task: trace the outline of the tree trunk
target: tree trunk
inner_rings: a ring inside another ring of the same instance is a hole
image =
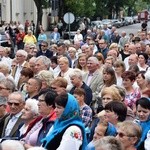
[[[38,36],[38,31],[39,33],[38,29],[39,31],[39,25],[42,25],[42,19],[43,13],[42,4],[42,0],[37,0],[39,1],[35,0],[34,0],[37,10],[37,17],[36,30],[35,35]]]

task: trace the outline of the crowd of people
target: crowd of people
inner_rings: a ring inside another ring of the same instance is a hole
[[[15,26],[19,32],[15,34],[16,52],[14,52],[14,58],[10,57],[11,47],[0,46],[0,127],[0,136],[1,140],[0,149],[5,150],[23,150],[27,149],[32,150],[71,150],[149,150],[150,148],[150,36],[150,32],[138,31],[136,35],[133,34],[127,35],[124,30],[120,35],[115,27],[109,28],[105,24],[102,30],[98,29],[88,29],[84,36],[79,28],[73,40],[66,40],[62,39],[56,26],[53,32],[47,37],[41,25],[39,36],[34,36],[33,25],[32,21],[32,28],[29,28],[31,24],[27,20],[25,29],[22,25]],[[11,29],[5,28],[6,31],[14,29],[9,25]],[[9,32],[7,32],[12,40],[13,38]],[[47,41],[49,37],[50,43]]]

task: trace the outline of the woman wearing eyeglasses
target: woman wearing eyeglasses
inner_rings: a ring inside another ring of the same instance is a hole
[[[140,138],[141,134],[141,130],[140,126],[135,123],[134,123],[130,121],[125,121],[121,123],[118,126],[118,132],[116,137],[123,145],[125,150],[136,150],[135,146],[138,141]]]
[[[122,57],[122,61],[124,61],[124,59],[130,55],[129,52],[129,43],[127,43],[124,45],[124,49],[120,51],[120,53]]]

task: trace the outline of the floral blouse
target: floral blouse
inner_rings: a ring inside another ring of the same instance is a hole
[[[134,91],[130,93],[127,93],[125,97],[125,101],[124,101],[126,105],[132,109],[133,109],[133,107],[135,104],[137,100],[137,99],[141,98],[141,91],[140,93],[139,89],[135,88],[137,89],[132,90]]]

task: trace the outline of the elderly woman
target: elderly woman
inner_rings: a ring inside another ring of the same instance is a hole
[[[82,31],[78,30],[77,31],[74,37],[74,42],[76,42],[81,41],[79,42],[83,41],[83,36],[80,32]]]
[[[77,52],[75,48],[73,47],[69,47],[68,50],[69,55],[71,59],[71,68],[75,68],[77,62],[76,53]]]
[[[66,92],[67,82],[68,81],[64,78],[62,77],[58,77],[54,79],[51,83],[50,88],[57,92],[58,95],[62,93],[62,92]]]
[[[10,66],[9,68],[8,64],[4,63],[6,62],[0,61],[0,72],[2,72],[5,76],[6,77],[7,77],[14,81],[14,79],[10,74]]]
[[[54,77],[52,73],[53,72],[51,72],[47,70],[43,70],[39,72],[36,77],[40,79],[42,81],[42,85],[41,89],[49,88],[51,84],[52,80],[53,82]]]
[[[41,139],[42,139],[46,136],[49,131],[49,130],[52,126],[53,125],[56,118],[56,114],[54,110],[55,108],[54,101],[57,95],[58,94],[54,91],[50,89],[44,89],[46,90],[41,91],[39,95],[40,95],[38,99],[38,111],[40,115],[36,119],[31,122],[26,132],[22,137],[23,137],[22,139],[25,143],[25,147],[28,148],[32,146],[40,146],[41,144]]]
[[[141,130],[140,126],[139,126],[136,124],[130,121],[125,121],[121,123],[118,126],[117,136],[116,138],[120,141],[121,141],[122,144],[125,150],[133,150],[137,149],[135,147],[136,144],[139,140],[141,136],[142,131]]]
[[[61,57],[59,60],[59,65],[61,72],[60,70],[59,76],[64,77],[67,81],[68,82],[67,89],[65,90],[70,91],[72,87],[72,86],[69,75],[73,70],[72,68],[69,68],[69,61],[67,57]]]
[[[148,59],[148,55],[145,53],[139,53],[138,56],[138,66],[140,71],[146,71],[147,70],[149,66],[147,64]]]
[[[22,115],[21,117],[24,123],[23,125],[19,130],[20,134],[19,132],[20,137],[20,139],[22,135],[26,133],[27,129],[28,128],[30,123],[38,116],[38,101],[34,99],[27,99],[25,103],[24,109],[22,111]]]
[[[73,86],[73,87],[70,91],[71,94],[74,94],[74,90],[77,88],[81,88],[84,89],[86,94],[85,98],[85,102],[87,105],[91,105],[90,104],[92,100],[92,91],[85,83],[85,81],[84,83],[82,77],[82,73],[79,69],[75,69],[69,74],[71,82]]]
[[[124,149],[120,141],[114,137],[110,136],[106,136],[108,137],[104,137],[96,141],[95,142],[94,144],[95,148],[93,149],[98,150],[124,150]]]
[[[112,101],[121,101],[122,99],[120,94],[117,88],[113,86],[108,87],[103,88],[103,90],[101,92],[102,104],[104,108],[106,104]]]

